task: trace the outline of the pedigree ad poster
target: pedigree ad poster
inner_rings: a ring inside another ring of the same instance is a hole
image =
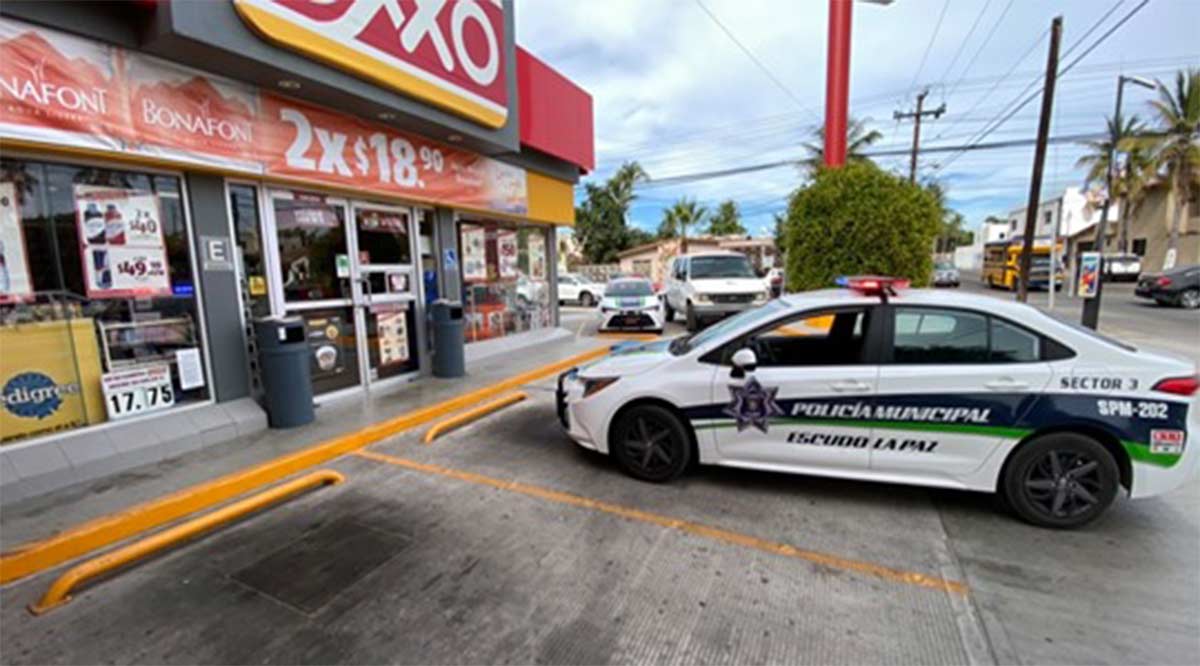
[[[258,90],[254,87],[136,53],[0,17],[0,137],[40,143],[141,155],[187,164],[199,164],[247,174],[275,176],[294,181],[386,192],[415,199],[519,215],[528,213],[527,177],[523,169],[387,126]]]

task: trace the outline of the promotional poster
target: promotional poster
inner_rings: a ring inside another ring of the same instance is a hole
[[[75,201],[87,296],[96,299],[158,296],[172,293],[158,199],[153,193],[78,184],[75,188]]]

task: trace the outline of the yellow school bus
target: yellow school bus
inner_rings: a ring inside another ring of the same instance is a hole
[[[1023,242],[1019,240],[1011,241],[1004,240],[987,243],[984,248],[982,279],[989,287],[1016,290],[1019,280],[1019,265]],[[1029,282],[1029,289],[1049,289],[1052,244],[1035,242],[1032,252]],[[1062,285],[1063,275],[1060,263],[1055,272],[1055,280],[1056,288]],[[1058,253],[1061,258],[1062,244],[1059,242]]]

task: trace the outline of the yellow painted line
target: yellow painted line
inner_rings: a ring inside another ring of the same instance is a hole
[[[517,392],[488,402],[461,413],[455,415],[434,424],[426,433],[423,439],[423,444],[428,444],[441,435],[451,431],[510,405],[526,400],[529,395],[523,392]]]
[[[56,579],[38,603],[29,606],[29,612],[39,615],[71,601],[70,592],[82,583],[124,567],[134,562],[174,546],[219,526],[271,506],[292,495],[323,485],[341,483],[346,479],[341,473],[331,470],[321,470],[306,475],[234,503],[217,510],[129,544],[109,553],[84,562],[70,569]]]
[[[412,470],[517,493],[539,499],[603,512],[630,520],[652,524],[693,535],[786,557],[790,557],[893,582],[940,590],[953,594],[966,595],[969,588],[961,582],[915,572],[901,570],[865,561],[849,559],[830,554],[798,548],[794,546],[716,527],[533,485],[420,462],[363,449],[354,455]]]
[[[488,386],[343,435],[302,450],[170,494],[82,524],[43,540],[27,543],[0,557],[0,584],[4,584],[46,569],[209,507],[412,428],[424,424],[492,397],[555,374],[608,353],[609,347],[605,345],[517,375]]]

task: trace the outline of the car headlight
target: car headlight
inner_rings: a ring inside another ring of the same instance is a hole
[[[603,377],[601,378],[583,378],[582,381],[584,388],[583,397],[585,398],[609,386],[617,381],[618,377]]]
[[[702,303],[708,303],[711,299],[710,295],[703,293],[696,293],[695,296],[696,301]]]
[[[769,293],[765,291],[758,293],[754,296],[754,302],[764,302],[769,299]]]

